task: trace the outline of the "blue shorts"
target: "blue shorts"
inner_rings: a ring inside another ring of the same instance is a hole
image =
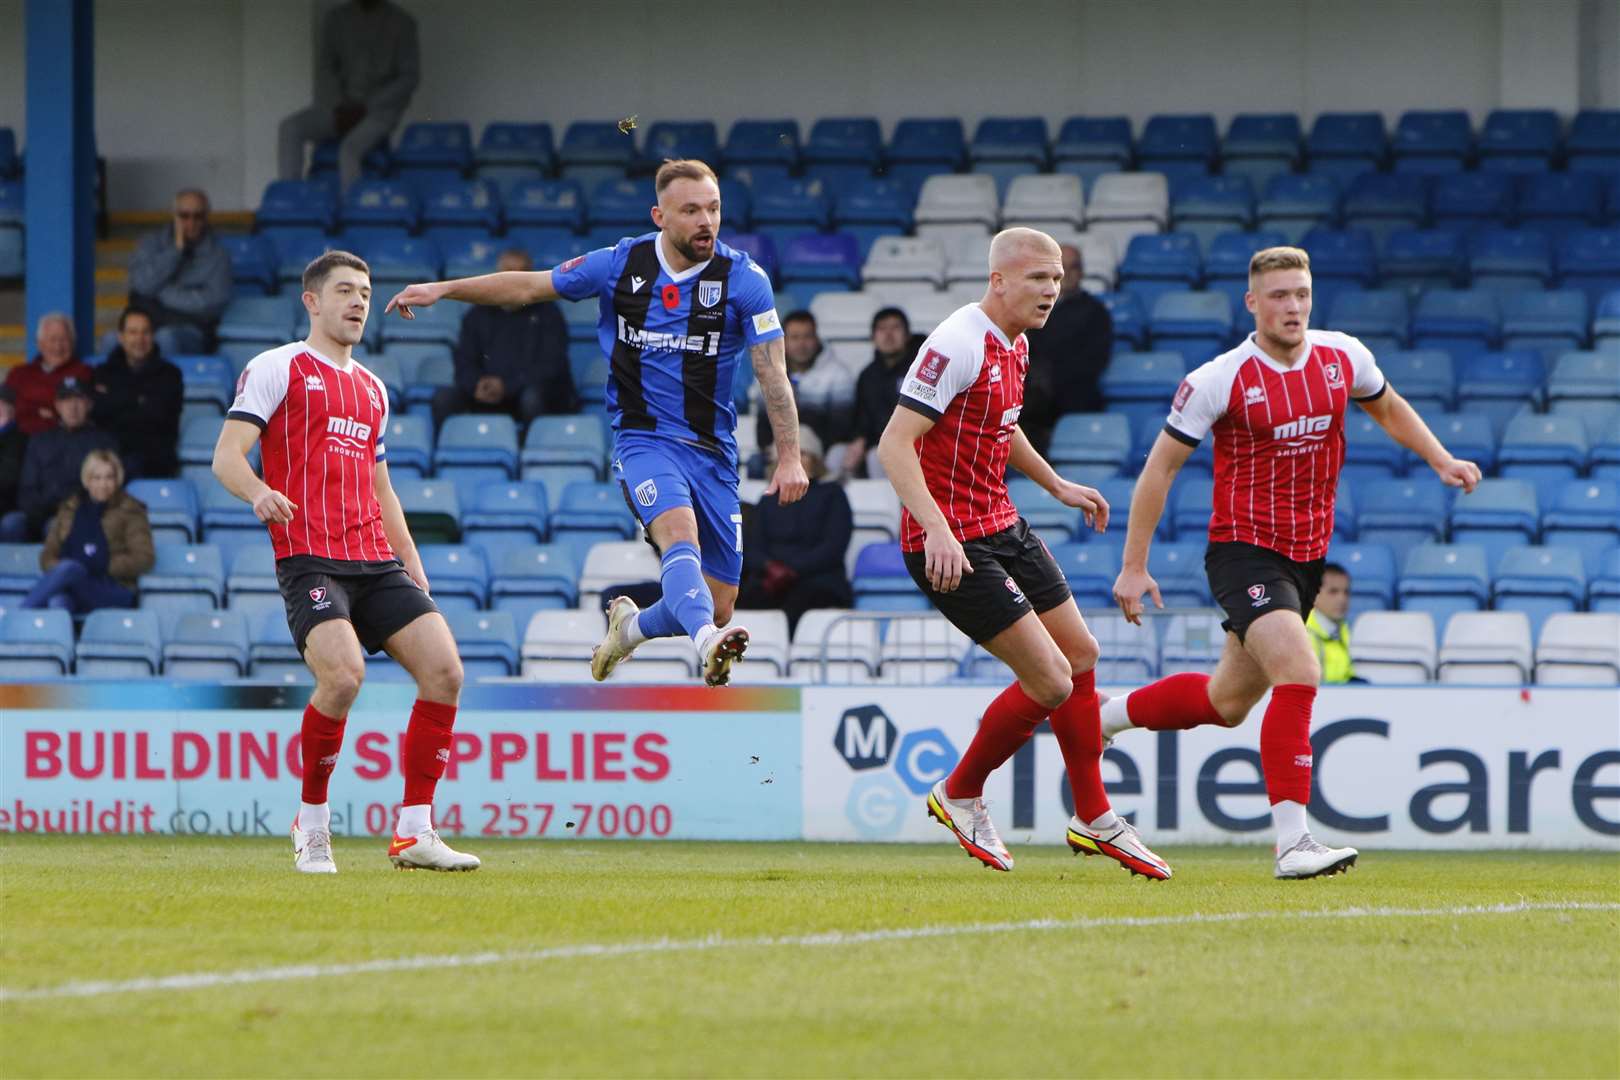
[[[627,502],[644,526],[672,507],[691,507],[697,522],[702,571],[709,577],[734,586],[740,582],[742,563],[742,530],[737,471],[725,458],[676,440],[621,434],[615,442],[612,472],[624,491]]]

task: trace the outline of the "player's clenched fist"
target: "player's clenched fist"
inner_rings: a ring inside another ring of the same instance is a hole
[[[427,307],[437,302],[442,296],[438,283],[412,284],[394,296],[385,308],[385,315],[397,309],[400,315],[406,319],[414,319],[412,307]]]
[[[964,574],[974,572],[962,546],[948,530],[942,529],[926,535],[924,549],[926,575],[931,586],[939,592],[951,592],[958,588]]]
[[[292,523],[296,505],[280,492],[268,488],[253,500],[252,507],[259,520],[266,523],[284,525]]]
[[[1125,618],[1131,623],[1139,625],[1144,608],[1143,603],[1143,593],[1151,594],[1156,607],[1162,609],[1164,605],[1156,581],[1144,570],[1127,569],[1121,571],[1114,586],[1113,595]]]
[[[1463,488],[1465,493],[1471,493],[1479,482],[1482,474],[1477,464],[1466,460],[1451,458],[1435,470],[1444,483],[1450,486]]]

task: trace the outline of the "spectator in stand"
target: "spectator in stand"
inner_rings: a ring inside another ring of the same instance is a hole
[[[841,445],[851,436],[856,375],[823,350],[814,317],[806,310],[790,313],[783,321],[787,372],[793,388],[800,424],[815,432],[836,461],[843,461]],[[772,446],[774,435],[766,411],[761,409],[757,424],[759,448],[764,452]]]
[[[1113,342],[1112,319],[1105,305],[1080,287],[1084,271],[1081,252],[1067,243],[1061,249],[1064,272],[1057,301],[1044,327],[1027,332],[1030,365],[1024,396],[1025,406],[1019,424],[1043,455],[1058,417],[1069,413],[1102,411],[1104,405],[1099,382],[1109,363]]]
[[[469,412],[506,413],[523,425],[540,414],[574,413],[579,402],[567,357],[568,329],[554,302],[542,302],[518,307],[475,306],[465,315],[454,357],[456,382],[435,392],[432,407],[436,429],[450,415]],[[497,271],[527,271],[533,267],[529,254],[521,249],[511,249],[500,255]]]
[[[1323,565],[1321,582],[1312,611],[1306,620],[1306,628],[1320,664],[1322,684],[1341,684],[1363,681],[1356,678],[1350,653],[1350,636],[1348,622],[1351,580],[1347,570],[1339,563],[1329,562]]]
[[[30,438],[24,461],[19,500],[19,509],[0,521],[0,541],[32,541],[40,538],[46,524],[68,497],[79,490],[81,469],[87,454],[94,450],[115,450],[116,442],[112,435],[93,426],[89,421],[91,409],[88,385],[74,377],[62,381],[57,391],[56,410],[59,417],[58,426]]]
[[[400,120],[419,83],[419,56],[416,21],[398,6],[386,0],[352,0],[327,12],[316,62],[315,104],[283,119],[279,129],[278,165],[281,179],[297,179],[303,176],[305,143],[315,140],[339,138],[339,177],[344,191],[360,176],[363,157],[373,147],[387,138]]]
[[[60,607],[78,615],[102,608],[133,608],[138,577],[151,569],[156,559],[146,506],[123,490],[124,470],[116,452],[94,449],[83,459],[80,478],[84,490],[70,495],[57,511],[40,553],[40,567],[46,573],[30,592],[22,605],[28,608]]]
[[[147,311],[156,328],[156,340],[161,350],[171,356],[206,352],[213,348],[215,330],[232,294],[232,267],[229,252],[216,240],[209,223],[209,202],[205,192],[186,188],[175,195],[172,224],[143,238],[129,261],[129,284],[131,303]]]
[[[851,507],[841,486],[826,481],[822,445],[818,436],[809,427],[801,427],[799,435],[801,458],[811,483],[803,499],[784,507],[774,494],[762,497],[745,526],[743,579],[737,607],[784,610],[792,631],[805,611],[815,608],[850,606],[854,600],[845,569],[845,555],[854,529]]]
[[[0,385],[0,521],[16,510],[24,458],[28,439],[16,422],[15,393],[9,386]]]
[[[14,392],[18,426],[24,434],[30,437],[57,427],[55,404],[59,385],[69,377],[87,382],[92,370],[77,356],[75,330],[67,314],[56,312],[42,316],[35,331],[38,353],[30,363],[13,368],[4,382]]]
[[[119,315],[118,344],[103,363],[92,371],[94,423],[116,437],[127,474],[132,478],[173,476],[177,473],[180,418],[185,398],[181,371],[162,356],[154,341],[154,321],[144,309],[131,305]]]
[[[872,323],[873,360],[859,373],[855,394],[854,435],[845,452],[842,473],[847,476],[865,476],[867,452],[876,445],[899,400],[900,386],[924,338],[920,335],[913,335],[905,312],[897,307],[886,307],[875,313]]]

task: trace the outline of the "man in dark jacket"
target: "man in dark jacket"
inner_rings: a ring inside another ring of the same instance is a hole
[[[842,470],[844,476],[865,476],[865,456],[877,443],[899,401],[900,386],[924,338],[911,333],[908,317],[899,307],[886,307],[875,313],[872,323],[873,360],[859,373],[855,393],[854,436],[847,448]]]
[[[7,517],[0,525],[0,541],[34,541],[41,538],[45,526],[64,499],[81,488],[80,475],[85,456],[94,449],[116,450],[116,441],[112,435],[93,426],[89,421],[91,406],[88,387],[75,378],[68,378],[59,385],[55,407],[59,420],[58,428],[31,437],[25,457],[20,492],[20,512]]]
[[[209,202],[205,192],[188,188],[175,195],[172,224],[145,237],[132,254],[129,265],[129,287],[132,302],[146,311],[153,322],[159,347],[171,355],[198,353],[212,348],[215,329],[232,295],[232,272],[229,252],[217,241],[209,224]]]
[[[184,391],[181,371],[161,355],[155,344],[153,319],[144,309],[130,305],[119,315],[119,344],[92,373],[94,394],[93,417],[96,425],[116,436],[127,475],[131,478],[174,476],[178,469],[177,449]]]
[[[24,458],[28,439],[16,422],[15,393],[9,386],[0,385],[0,521],[16,510]]]
[[[783,507],[773,494],[762,498],[745,525],[743,577],[737,607],[745,609],[777,609],[785,611],[792,631],[805,611],[823,607],[849,607],[854,601],[845,568],[845,556],[853,531],[853,512],[841,486],[824,481],[821,440],[810,428],[801,426],[799,435],[801,458],[811,482],[803,499]]]
[[[1044,327],[1027,332],[1030,365],[1025,390],[1025,407],[1019,423],[1038,450],[1044,452],[1058,418],[1069,413],[1102,411],[1104,404],[1099,382],[1110,361],[1113,340],[1112,319],[1105,305],[1079,287],[1084,273],[1081,252],[1067,243],[1061,247],[1064,272],[1057,301]]]
[[[568,328],[555,304],[547,302],[512,308],[476,305],[465,316],[454,355],[455,383],[436,392],[432,405],[435,427],[440,427],[447,416],[468,412],[506,413],[522,424],[541,414],[565,414],[577,411],[578,401],[567,356]],[[527,252],[514,248],[500,255],[498,271],[527,271],[533,266]]]

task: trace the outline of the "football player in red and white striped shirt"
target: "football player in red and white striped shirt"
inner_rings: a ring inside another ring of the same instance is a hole
[[[364,679],[364,651],[385,650],[410,672],[419,688],[404,740],[404,797],[389,856],[400,869],[475,870],[480,860],[446,846],[431,824],[433,791],[447,764],[463,675],[458,651],[447,624],[428,594],[428,581],[387,470],[384,436],[389,412],[384,384],[351,356],[362,337],[372,295],[368,266],[354,254],[333,251],[312,261],[303,274],[303,303],[311,321],[308,339],[259,354],[245,369],[216,447],[212,470],[228,491],[247,502],[269,529],[290,629],[316,684],[302,721],[303,796],[292,834],[297,870],[334,874],[327,788],[340,751],[346,717]],[[246,457],[256,441],[262,448],[264,479],[256,475]]]
[[[880,461],[903,503],[901,548],[910,574],[949,621],[1011,668],[1018,678],[986,709],[977,732],[956,768],[929,793],[927,809],[971,855],[993,869],[1010,871],[1014,863],[989,817],[981,792],[988,775],[1012,756],[1048,715],[1068,770],[1076,811],[1066,835],[1074,850],[1107,855],[1133,871],[1160,879],[1171,877],[1170,866],[1143,845],[1132,826],[1112,812],[1101,778],[1102,735],[1093,673],[1099,650],[1073,600],[1062,571],[1009,499],[1004,475],[1010,463],[1102,531],[1108,522],[1109,505],[1096,490],[1066,481],[1041,457],[1018,426],[1029,362],[1024,331],[1044,325],[1057,297],[1064,270],[1059,247],[1048,235],[1017,227],[998,234],[991,244],[989,284],[983,301],[959,308],[928,337],[902,384],[899,404],[879,442]]]
[[[1338,872],[1355,863],[1356,849],[1327,847],[1312,839],[1305,823],[1311,776],[1310,719],[1321,670],[1305,628],[1321,579],[1333,525],[1334,498],[1344,455],[1344,412],[1353,399],[1400,444],[1416,453],[1448,484],[1471,492],[1482,474],[1476,464],[1453,457],[1379,371],[1370,351],[1350,335],[1308,328],[1312,297],[1309,257],[1298,248],[1278,247],[1257,252],[1251,260],[1246,304],[1257,330],[1238,347],[1199,367],[1182,383],[1134,490],[1122,565],[1113,593],[1126,619],[1139,624],[1146,592],[1163,605],[1147,566],[1149,547],[1173,478],[1207,433],[1215,437],[1215,499],[1205,563],[1213,595],[1227,615],[1225,648],[1212,676],[1178,673],[1103,706],[1105,736],[1131,728],[1184,729],[1206,724],[1239,725],[1268,689],[1272,692],[1259,735],[1262,766],[1277,833],[1275,876],[1297,879]]]

